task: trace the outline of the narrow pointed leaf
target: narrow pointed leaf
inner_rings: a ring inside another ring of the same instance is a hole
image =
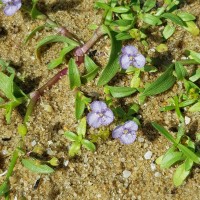
[[[78,141],[78,136],[74,133],[70,131],[66,131],[64,134],[64,135],[68,140],[73,141]]]
[[[179,161],[184,160],[185,157],[184,157],[182,152],[171,152],[167,154],[166,153],[162,160],[160,165],[162,169],[163,168],[164,170],[164,168],[168,168],[170,167],[174,164]]]
[[[81,143],[79,142],[73,142],[75,143],[71,143],[73,144],[71,145],[68,153],[70,157],[74,157],[75,155],[79,153],[81,145]]]
[[[137,90],[135,88],[127,87],[118,87],[110,86],[106,86],[109,90],[111,94],[114,98],[120,98],[128,96],[136,92]]]
[[[80,87],[81,85],[81,81],[79,71],[76,63],[74,59],[72,58],[71,58],[68,65],[69,65],[69,74],[70,88],[73,89],[76,87]]]
[[[72,45],[69,46],[65,47],[61,50],[61,51],[59,55],[59,57],[52,61],[50,62],[52,63],[48,64],[48,69],[53,69],[63,63],[64,60],[67,53],[68,53],[76,47]]]
[[[48,36],[41,40],[40,40],[36,46],[36,54],[39,59],[39,51],[42,46],[52,43],[56,42],[60,42],[70,45],[74,46],[78,46],[79,44],[76,42],[64,36],[58,35],[50,35],[52,36]]]
[[[155,122],[150,123],[154,126],[153,127],[163,135],[170,141],[174,144],[176,145],[177,144],[175,139],[174,138],[166,129]]]
[[[104,69],[102,73],[99,78],[97,85],[100,86],[107,84],[115,75],[118,71],[120,66],[119,62],[119,58],[118,55],[121,50],[122,46],[122,42],[117,40],[116,41],[115,34],[113,32],[109,32],[109,35],[111,39],[111,50],[110,57],[108,63]]]
[[[33,172],[38,173],[47,174],[52,173],[55,171],[52,168],[47,165],[43,165],[38,163],[39,162],[31,159],[22,159],[22,162],[23,166]]]
[[[174,14],[170,13],[165,13],[160,16],[162,17],[170,20],[176,24],[182,26],[182,27],[186,26],[185,22],[178,16]]]
[[[179,144],[176,146],[180,149],[179,150],[183,152],[183,154],[189,158],[194,162],[198,164],[200,163],[200,157],[197,155],[195,153],[185,146],[181,144]]]
[[[182,185],[184,181],[190,173],[190,171],[186,171],[185,168],[185,163],[184,163],[180,165],[176,170],[173,176],[173,182],[176,187]]]
[[[26,43],[32,38],[33,38],[34,35],[38,32],[46,27],[46,25],[42,25],[37,27],[32,31],[31,30],[31,34],[30,32],[26,37],[24,41],[24,44],[28,44]]]
[[[79,90],[76,95],[75,104],[75,115],[77,120],[79,120],[82,116],[84,112],[85,108],[85,102],[84,102],[82,97],[83,95]]]
[[[87,140],[83,139],[81,142],[83,146],[84,147],[88,150],[92,151],[93,153],[96,149],[95,145],[91,142]]]
[[[175,31],[175,27],[170,25],[168,25],[164,28],[163,33],[163,35],[165,39],[167,39],[172,36]]]
[[[8,181],[6,181],[2,183],[0,187],[0,197],[7,193],[10,189],[9,186]]]
[[[86,129],[86,117],[84,117],[80,120],[77,130],[77,134],[82,136],[85,137]]]
[[[142,94],[142,96],[150,96],[162,93],[163,92],[164,92],[173,86],[176,80],[175,75],[174,77],[173,72],[174,66],[170,66],[161,76],[147,87]]]

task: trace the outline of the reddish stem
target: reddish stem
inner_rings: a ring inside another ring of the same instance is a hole
[[[40,88],[30,94],[30,96],[31,98],[29,103],[27,109],[24,119],[24,123],[25,125],[27,121],[28,123],[29,116],[32,114],[33,110],[34,107],[38,100],[44,93],[46,89],[49,89],[59,81],[63,76],[67,74],[67,68],[65,68],[60,71],[53,77],[44,85]]]

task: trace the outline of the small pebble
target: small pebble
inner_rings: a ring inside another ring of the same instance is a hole
[[[155,177],[161,177],[161,173],[159,172],[155,172],[154,176],[155,174]]]
[[[144,157],[146,160],[151,159],[152,155],[152,152],[151,151],[147,151],[144,155]]]
[[[151,163],[150,166],[151,166],[151,170],[154,171],[156,170],[156,165],[153,163]]]
[[[50,155],[54,155],[54,153],[51,148],[47,148],[47,154]]]
[[[50,145],[54,143],[52,142],[54,141],[50,140],[47,142],[49,146]]]
[[[127,170],[124,170],[123,173],[123,178],[128,178],[131,174],[131,172]]]
[[[2,154],[5,155],[8,153],[7,150],[2,150]]]
[[[191,119],[189,117],[185,116],[185,124],[188,125],[190,123]]]
[[[69,160],[64,160],[63,164],[65,167],[68,166],[69,162]]]
[[[144,138],[140,137],[138,137],[138,141],[142,143],[145,141]]]
[[[36,145],[36,141],[34,139],[31,143],[32,147],[34,147]]]

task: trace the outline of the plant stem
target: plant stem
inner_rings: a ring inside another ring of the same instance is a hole
[[[29,103],[27,109],[24,119],[24,123],[25,125],[27,121],[28,123],[29,117],[32,113],[35,105],[40,97],[44,94],[45,90],[50,88],[58,82],[63,76],[67,74],[67,68],[65,68],[60,71],[45,84],[42,87],[35,91],[30,94],[30,96],[31,98]]]
[[[98,40],[100,38],[104,35],[106,34],[106,33],[105,29],[103,25],[102,25],[98,27],[95,31],[91,38],[83,45],[77,48],[74,53],[75,58],[77,65],[79,65],[83,63],[84,61],[84,56],[86,52],[87,54],[87,52]]]
[[[8,170],[6,176],[6,180],[7,182],[9,178],[12,174],[13,170],[18,158],[18,152],[19,151],[15,150],[12,157]]]

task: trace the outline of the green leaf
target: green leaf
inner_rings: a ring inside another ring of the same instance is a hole
[[[167,39],[172,36],[175,31],[175,27],[168,24],[164,29],[163,31],[163,35],[165,39]]]
[[[179,62],[175,62],[175,69],[178,81],[179,80],[183,80],[187,75],[187,71],[183,65]]]
[[[152,8],[156,6],[156,0],[146,0],[142,9],[144,12],[147,12],[151,10]]]
[[[43,25],[36,27],[32,32],[31,30],[31,34],[30,32],[26,37],[24,41],[24,44],[26,44],[35,34],[41,30],[43,30],[46,26],[47,25]]]
[[[64,134],[64,135],[68,140],[73,141],[78,141],[78,136],[74,133],[70,131],[66,131]]]
[[[159,94],[167,90],[173,86],[176,80],[176,79],[173,75],[173,70],[174,66],[173,65],[169,67],[158,79],[145,88],[144,93],[143,91],[142,96],[150,96],[154,95]]]
[[[84,117],[80,120],[77,130],[77,134],[82,136],[85,137],[86,129],[86,117]]]
[[[182,19],[174,14],[170,13],[165,13],[160,16],[162,17],[170,20],[176,24],[182,26],[183,27],[187,26],[186,25]]]
[[[46,19],[46,16],[39,11],[36,6],[38,1],[39,0],[32,0],[32,8],[30,12],[31,18],[34,19],[38,19],[36,18],[41,19]]]
[[[198,101],[198,102],[189,108],[189,112],[199,112],[200,110],[200,101]]]
[[[195,22],[191,21],[185,22],[186,24],[186,26],[184,28],[194,36],[198,36],[200,31],[198,27]]]
[[[82,116],[84,112],[85,108],[85,102],[83,100],[83,95],[79,90],[76,95],[75,104],[75,115],[77,120],[79,120]]]
[[[74,59],[72,58],[71,58],[68,65],[69,67],[69,74],[70,88],[73,89],[76,87],[80,87],[81,85],[81,81],[79,71],[76,63]]]
[[[188,157],[185,161],[185,170],[188,171],[193,167],[194,162],[189,158]]]
[[[196,74],[192,76],[188,79],[193,82],[194,82],[200,79],[200,68],[198,68],[195,73]]]
[[[0,59],[0,64],[2,73],[4,71],[10,72],[8,73],[13,74],[15,73],[15,69],[8,64],[10,63],[3,61],[5,60]]]
[[[188,148],[181,144],[179,144],[176,146],[180,149],[179,150],[183,152],[183,154],[189,158],[194,162],[198,164],[200,163],[200,157],[198,156]]]
[[[74,142],[70,147],[70,148],[68,153],[70,157],[74,157],[75,155],[79,153],[81,145],[81,143],[79,142]]]
[[[0,187],[0,197],[7,193],[10,189],[9,186],[8,181],[6,181],[2,183]]]
[[[109,7],[106,3],[99,2],[95,2],[95,8],[99,8],[103,9],[108,10],[110,9],[110,5]]]
[[[151,14],[145,13],[147,14],[144,14],[143,18],[142,18],[144,22],[153,26],[157,25],[161,25],[162,23],[163,22],[159,19],[160,18]]]
[[[22,100],[18,99],[11,101],[10,101],[6,103],[0,104],[0,108],[5,108],[6,110],[6,120],[7,124],[10,124],[11,120],[11,118],[12,110],[16,107],[23,103],[23,97],[22,99],[21,97]]]
[[[130,20],[123,20],[119,19],[121,20],[116,20],[111,22],[110,25],[111,30],[112,30],[119,33],[124,31],[128,31],[129,30],[133,27],[134,21]]]
[[[151,123],[153,127],[163,135],[170,141],[174,144],[176,145],[177,144],[175,139],[174,138],[166,129],[155,122],[153,122]]]
[[[173,182],[176,187],[180,186],[184,181],[190,173],[190,171],[186,171],[185,168],[185,163],[184,163],[180,165],[176,170],[173,176]]]
[[[52,36],[48,36],[41,40],[40,40],[36,46],[36,54],[39,59],[39,51],[42,46],[52,43],[57,42],[61,42],[69,45],[75,47],[79,45],[78,43],[64,36],[58,35],[50,35]]]
[[[96,76],[98,72],[99,68],[99,66],[97,66],[89,56],[85,55],[84,64],[85,67],[87,71],[87,74],[86,74],[81,77],[82,82],[85,83],[86,83],[94,79]]]
[[[200,53],[194,52],[196,51],[188,50],[190,57],[191,57],[197,62],[198,62],[199,65],[200,63]]]
[[[132,9],[137,12],[140,12],[141,11],[140,4],[140,0],[132,0],[131,3]]]
[[[189,21],[195,20],[197,18],[195,16],[189,13],[181,11],[182,12],[177,13],[177,14],[182,20],[186,22]]]
[[[81,142],[83,146],[84,147],[88,150],[92,151],[93,153],[96,149],[95,145],[91,142],[85,139],[84,138]]]
[[[77,46],[71,46],[73,45],[65,47],[61,50],[59,57],[52,61],[50,62],[52,63],[48,64],[48,69],[53,69],[63,63],[64,59],[65,59],[65,55],[75,48]]]
[[[160,53],[167,52],[168,50],[168,48],[166,44],[160,43],[162,44],[160,44],[156,47],[156,51]]]
[[[127,40],[132,38],[132,37],[129,33],[125,32],[121,32],[116,35],[116,40]]]
[[[160,165],[162,169],[163,168],[164,170],[164,168],[168,168],[170,167],[177,162],[180,161],[184,160],[185,157],[184,157],[182,152],[172,152],[165,154],[162,160]]]
[[[135,88],[127,87],[118,87],[110,86],[106,86],[109,90],[111,94],[114,98],[120,98],[128,96],[136,92],[137,90]]]
[[[55,171],[52,168],[47,165],[42,165],[38,163],[38,161],[31,159],[22,159],[22,162],[23,166],[33,172],[45,174],[53,173]]]
[[[15,97],[13,93],[13,80],[15,75],[13,74],[12,73],[10,77],[9,77],[3,73],[1,71],[0,74],[0,89],[8,99],[13,100],[15,100]]]
[[[116,7],[110,8],[112,9],[110,10],[116,13],[125,13],[129,11],[130,9],[130,7],[128,6],[120,6]]]
[[[119,59],[118,55],[121,50],[122,46],[122,42],[115,39],[115,34],[112,32],[110,32],[108,33],[111,39],[111,50],[110,57],[108,63],[104,69],[102,73],[99,78],[97,85],[100,86],[107,84],[115,75],[119,69],[120,65],[119,63]]]

